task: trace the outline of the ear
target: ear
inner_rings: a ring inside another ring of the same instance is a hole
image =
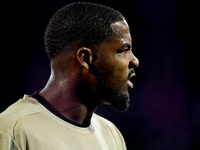
[[[89,70],[90,65],[92,64],[93,58],[93,51],[92,53],[91,49],[84,47],[82,47],[78,49],[76,54],[76,58],[80,65],[87,70]]]

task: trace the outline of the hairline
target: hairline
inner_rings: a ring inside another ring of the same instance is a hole
[[[80,47],[86,47],[90,49],[98,49],[99,46],[100,48],[100,46],[106,39],[115,34],[114,30],[112,26],[114,26],[112,25],[118,22],[125,21],[126,21],[125,18],[122,18],[122,20],[113,22],[114,23],[111,23],[109,27],[110,27],[112,31],[111,34],[106,37],[101,43],[97,44],[90,45],[90,46],[82,44],[82,42],[81,41],[77,41],[73,43],[71,43],[68,45],[67,45],[62,49],[60,54],[51,59],[51,61],[53,61],[57,59],[60,59],[58,58],[62,56],[63,55],[68,54],[72,53],[70,54],[75,54]],[[67,50],[67,49],[71,49],[72,50]]]

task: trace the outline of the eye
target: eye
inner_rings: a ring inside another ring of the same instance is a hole
[[[123,45],[119,50],[118,53],[124,53],[130,51],[132,47],[130,46],[132,45],[127,44]]]
[[[126,49],[118,51],[118,53],[125,53],[129,51],[131,49]]]

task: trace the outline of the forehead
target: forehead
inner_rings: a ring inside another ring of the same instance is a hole
[[[124,20],[122,21],[121,21],[111,24],[111,27],[115,35],[120,37],[123,38],[130,38],[129,35],[130,37],[130,33],[128,23]]]
[[[113,34],[105,39],[102,44],[103,45],[109,46],[109,45],[113,47],[113,48],[117,46],[121,46],[120,47],[124,44],[130,44],[131,46],[132,42],[131,36],[130,34],[129,27],[126,21],[124,20],[122,21],[121,21],[111,24],[111,27],[114,33],[115,34]]]

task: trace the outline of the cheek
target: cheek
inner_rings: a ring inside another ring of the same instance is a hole
[[[125,81],[126,83],[128,75],[127,70],[125,65],[121,65],[121,66],[116,64],[115,70],[113,75],[115,79],[116,83],[121,84],[119,83],[124,84]]]
[[[110,86],[115,86],[120,87],[118,86],[123,86],[126,81],[127,81],[128,73],[127,69],[127,65],[120,61],[116,61],[111,65],[107,65],[107,68],[105,70],[107,69],[107,74],[105,74],[108,81],[107,81]]]
[[[99,79],[103,81],[105,85],[106,85],[110,87],[116,86],[114,87],[124,86],[125,82],[127,82],[128,72],[128,64],[125,57],[123,56],[119,56],[117,55],[113,57],[113,54],[112,57],[105,57],[100,61],[96,62],[95,66],[96,66],[97,71],[99,75]]]
[[[123,80],[124,78],[127,79],[128,75],[128,66],[129,64],[126,58],[121,56],[122,57],[119,56],[117,57],[116,58],[116,59],[114,63],[114,70],[115,74],[119,79]]]

